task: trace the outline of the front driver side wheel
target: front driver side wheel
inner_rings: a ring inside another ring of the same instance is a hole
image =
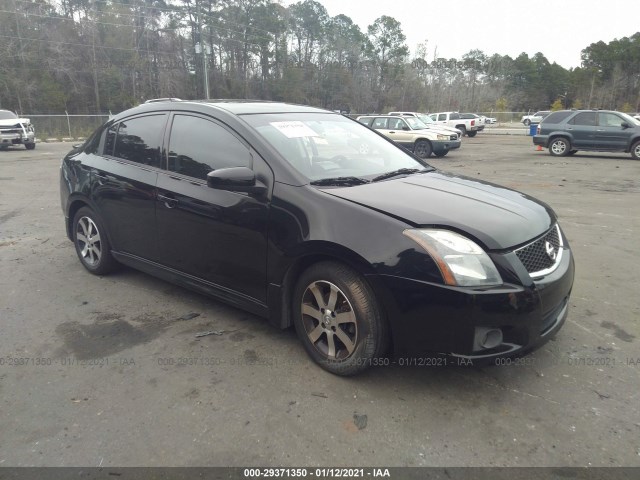
[[[303,273],[298,281],[293,297],[292,311],[297,334],[310,357],[323,368],[332,373],[345,376],[357,374],[370,366],[386,352],[388,334],[385,321],[371,288],[360,274],[343,264],[335,262],[321,262],[312,266]]]
[[[426,140],[418,140],[415,144],[414,148],[414,152],[418,157],[423,158],[427,158],[431,155],[432,151],[432,147],[430,142]]]

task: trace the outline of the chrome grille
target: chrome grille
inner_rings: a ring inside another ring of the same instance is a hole
[[[515,251],[516,254],[529,274],[534,278],[546,275],[554,270],[561,261],[563,249],[563,244],[557,223],[542,237],[527,245]]]

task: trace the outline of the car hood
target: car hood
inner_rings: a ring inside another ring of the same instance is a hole
[[[19,118],[15,119],[6,119],[0,120],[0,126],[12,126],[20,124],[29,125],[30,123],[30,119],[26,118]]]
[[[417,227],[443,227],[463,232],[477,240],[489,250],[504,250],[523,244],[545,232],[552,226],[556,218],[555,214],[549,206],[520,192],[482,181],[437,171],[352,187],[328,189],[324,192],[393,216]]]
[[[454,128],[444,127],[440,125],[434,125],[432,126],[428,125],[426,129],[422,129],[424,130],[428,130],[436,133],[449,135],[458,133],[458,130]]]

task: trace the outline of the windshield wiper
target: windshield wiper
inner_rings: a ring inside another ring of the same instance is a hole
[[[400,169],[382,174],[372,179],[371,182],[375,182],[391,178],[400,175],[406,175],[421,172],[425,172],[430,170],[426,169],[405,168]]]
[[[346,176],[344,177],[338,177],[321,179],[310,182],[311,185],[322,186],[354,186],[369,183],[369,181],[363,178],[352,176]]]

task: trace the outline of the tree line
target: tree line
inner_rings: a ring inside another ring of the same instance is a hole
[[[474,49],[459,58],[441,58],[426,40],[411,55],[400,23],[391,16],[381,16],[363,31],[346,15],[330,16],[320,2],[304,0],[287,7],[270,0],[0,0],[0,108],[35,114],[75,113],[80,114],[116,113],[151,98],[176,97],[185,99],[206,98],[204,74],[208,81],[210,98],[251,98],[309,104],[330,109],[362,113],[395,110],[439,111],[450,110],[488,112],[548,109],[551,105],[578,108],[599,108],[640,111],[640,32],[608,43],[598,42],[584,47],[581,67],[569,69],[548,61],[543,54],[511,56],[489,55]],[[435,44],[446,39],[430,39]]]

